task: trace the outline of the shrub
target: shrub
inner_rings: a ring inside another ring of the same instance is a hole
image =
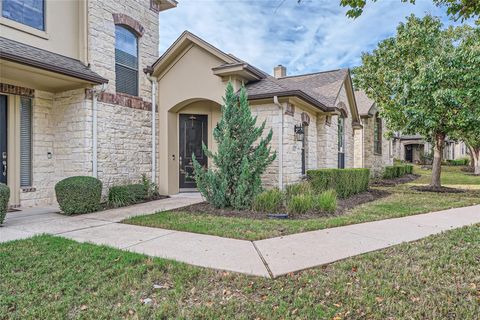
[[[413,173],[413,165],[395,165],[393,166],[387,166],[385,167],[384,176],[383,174],[384,179],[393,179],[401,177],[405,175],[405,174],[409,174]]]
[[[0,183],[0,225],[3,224],[6,214],[8,208],[8,204],[10,196],[10,190],[8,186],[2,183]]]
[[[318,194],[331,189],[335,190],[337,194],[340,198],[345,198],[358,193],[368,190],[370,175],[369,169],[321,169],[317,170],[311,170],[307,171],[307,176],[312,188],[314,192]]]
[[[119,186],[114,186],[110,188],[108,196],[108,201],[111,206],[116,207],[121,207],[134,204],[143,201],[148,198],[148,191],[143,183],[141,184],[130,184]]]
[[[408,174],[413,174],[413,170],[414,166],[412,165],[405,165],[405,173]]]
[[[303,182],[287,185],[285,189],[285,194],[286,202],[288,203],[293,196],[300,195],[305,195],[310,194],[312,193],[312,189],[310,184],[308,181],[304,181],[306,182]]]
[[[68,178],[62,180],[55,185],[55,190],[57,201],[62,211],[67,215],[93,212],[99,209],[100,205],[102,186],[101,181],[93,177],[85,176],[76,176]]]
[[[450,160],[446,160],[446,164],[452,166],[464,166],[469,165],[470,159],[466,158],[462,158],[460,159]]]
[[[333,190],[328,190],[315,197],[315,201],[314,205],[315,209],[331,213],[336,211],[337,205],[337,196],[336,191],[332,189]]]
[[[283,205],[283,194],[280,190],[276,189],[277,188],[266,191],[263,192],[256,197],[253,204],[253,209],[254,211],[271,213],[280,211]]]
[[[302,195],[297,195],[293,196],[287,204],[287,209],[290,214],[303,214],[313,209],[314,207],[314,196],[310,194],[305,194],[307,195],[300,194]]]
[[[144,187],[146,193],[146,197],[149,199],[159,195],[158,188],[157,184],[151,181],[146,175],[147,174],[142,174],[142,183]]]

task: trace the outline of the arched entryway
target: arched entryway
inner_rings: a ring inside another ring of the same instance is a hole
[[[195,156],[201,164],[207,167],[211,165],[210,160],[205,155],[202,149],[202,144],[206,145],[208,149],[216,151],[217,147],[213,137],[213,130],[221,116],[221,105],[214,101],[208,99],[196,98],[183,101],[172,107],[168,111],[163,124],[164,128],[165,136],[160,135],[160,168],[159,187],[161,192],[165,194],[174,194],[183,191],[192,191],[196,189],[196,184],[193,175],[193,168],[192,155],[195,154]],[[168,150],[168,152],[162,154],[162,150]]]
[[[404,146],[404,159],[406,162],[413,163],[418,163],[422,161],[422,157],[424,156],[424,144],[416,143],[405,143]]]

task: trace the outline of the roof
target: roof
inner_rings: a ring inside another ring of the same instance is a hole
[[[357,104],[357,107],[361,116],[370,116],[371,114],[370,112],[375,103],[372,99],[369,98],[364,91],[360,90],[359,91],[355,91],[355,96]]]
[[[109,81],[86,67],[81,61],[38,48],[6,38],[0,37],[0,58],[6,60],[34,67],[84,80],[97,84],[107,83]]]
[[[333,109],[340,90],[348,74],[348,69],[339,69],[335,70],[327,71],[296,76],[289,76],[281,78],[276,78],[269,76],[257,82],[247,84],[246,88],[250,99],[257,99],[270,97],[274,96],[297,95],[318,107],[324,110]]]

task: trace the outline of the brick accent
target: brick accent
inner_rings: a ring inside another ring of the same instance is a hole
[[[23,96],[33,98],[35,94],[35,90],[33,89],[3,83],[0,83],[0,93],[10,94]]]
[[[106,92],[101,92],[97,98],[99,102],[100,102],[136,109],[148,111],[152,111],[152,106],[151,102],[145,101],[139,97],[121,93],[114,94]],[[92,89],[85,89],[85,98],[91,101],[92,97]]]
[[[143,35],[145,31],[144,27],[136,20],[129,16],[125,14],[117,13],[113,13],[113,19],[115,24],[124,25],[125,25],[131,28],[139,37],[143,36]]]

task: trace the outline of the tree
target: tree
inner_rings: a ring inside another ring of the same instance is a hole
[[[447,14],[451,16],[455,20],[459,20],[463,21],[466,19],[478,17],[480,16],[480,1],[476,0],[432,0],[438,6],[443,6],[447,7]],[[362,14],[367,2],[366,0],[341,0],[340,2],[341,6],[350,8],[346,13],[348,17],[355,18],[359,17]],[[407,2],[415,4],[416,0],[399,0],[405,3]],[[377,0],[372,0],[373,2],[377,2]]]
[[[452,86],[452,99],[456,104],[461,105],[458,124],[456,130],[451,136],[465,142],[469,149],[472,162],[471,164],[474,169],[475,174],[480,175],[480,29],[466,26],[461,28],[457,28],[454,36],[457,40],[454,52],[449,62],[456,67],[451,69],[451,72],[448,78],[456,80],[456,84]]]
[[[197,187],[208,202],[218,208],[232,207],[236,209],[246,209],[250,207],[254,199],[261,191],[261,176],[269,165],[276,158],[269,145],[273,134],[272,129],[265,137],[261,137],[265,127],[265,122],[256,128],[257,118],[252,116],[248,101],[246,90],[242,87],[238,96],[235,94],[232,84],[228,83],[222,109],[222,117],[213,132],[213,136],[217,144],[218,150],[215,154],[203,145],[203,149],[208,158],[212,159],[214,167],[205,169],[194,158],[193,162]]]
[[[428,15],[422,19],[412,16],[398,26],[396,35],[380,42],[374,52],[362,54],[362,65],[353,70],[355,86],[364,89],[368,96],[376,101],[382,115],[386,119],[389,130],[410,134],[418,133],[432,140],[434,152],[431,187],[440,188],[441,165],[445,139],[447,135],[452,135],[458,131],[471,132],[472,121],[467,112],[476,107],[466,103],[465,92],[458,89],[458,85],[465,79],[460,65],[464,60],[458,57],[458,28],[443,29],[439,19]]]

